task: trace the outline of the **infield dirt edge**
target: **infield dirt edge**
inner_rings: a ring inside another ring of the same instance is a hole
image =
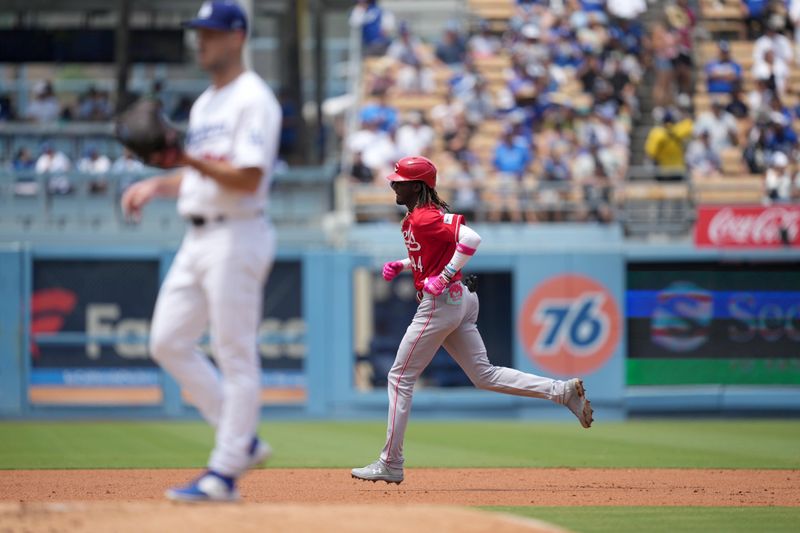
[[[425,504],[471,506],[737,506],[800,506],[800,470],[756,469],[734,469],[530,468],[407,468],[405,481],[400,486],[354,480],[347,469],[290,469],[268,468],[253,471],[242,479],[239,487],[245,501],[253,503],[345,504]],[[185,483],[200,471],[192,469],[100,469],[96,470],[0,470],[0,500],[19,502],[100,501],[162,501],[165,488]]]

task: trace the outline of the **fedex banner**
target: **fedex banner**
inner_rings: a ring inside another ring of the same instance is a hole
[[[33,262],[31,309],[31,366],[34,373],[46,369],[154,369],[155,365],[148,352],[147,341],[151,317],[159,287],[159,262],[155,260],[110,260],[42,259]],[[293,372],[302,371],[305,354],[305,323],[302,312],[302,269],[299,261],[278,261],[274,265],[264,292],[263,317],[259,329],[260,336],[258,350],[264,370]],[[110,374],[99,373],[91,374],[93,380],[103,375],[110,385],[120,376],[132,376],[134,373]],[[82,378],[88,374],[74,373],[75,379]],[[202,339],[203,348],[207,350],[207,339]]]
[[[700,246],[764,248],[788,245],[800,246],[800,205],[774,205],[772,206],[699,206],[695,234],[695,245]]]

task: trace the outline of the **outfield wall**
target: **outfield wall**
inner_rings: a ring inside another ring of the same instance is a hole
[[[617,419],[632,413],[800,412],[800,253],[793,250],[743,251],[694,250],[690,245],[648,246],[626,243],[616,232],[597,228],[479,228],[486,244],[468,267],[479,276],[480,326],[492,362],[559,378],[578,374],[585,379],[599,419]],[[159,417],[197,416],[173,381],[152,364],[147,355],[147,332],[158,285],[168,269],[175,250],[152,246],[103,248],[10,244],[0,246],[0,411],[4,417],[104,416]],[[403,253],[393,225],[354,230],[346,250],[281,250],[266,292],[260,339],[264,412],[266,417],[383,417],[386,409],[385,374],[416,305],[410,279],[401,277],[388,285],[379,278],[382,262]],[[452,360],[441,352],[422,377],[413,408],[419,416],[464,417],[474,416],[561,419],[567,415],[550,404],[474,390]]]

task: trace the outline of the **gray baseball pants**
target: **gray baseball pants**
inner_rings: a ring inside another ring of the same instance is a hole
[[[457,282],[438,297],[425,293],[416,313],[401,342],[393,365],[388,376],[389,411],[386,443],[379,458],[391,468],[401,468],[403,464],[403,442],[412,402],[413,389],[418,378],[431,361],[439,347],[443,346],[464,371],[477,388],[514,395],[546,399],[560,403],[564,392],[565,382],[522,372],[514,369],[492,365],[487,356],[486,349],[476,325],[479,309],[479,297]]]

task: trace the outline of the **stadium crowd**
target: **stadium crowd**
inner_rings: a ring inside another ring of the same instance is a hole
[[[704,32],[687,0],[664,3],[662,15],[646,27],[638,18],[648,7],[646,0],[516,0],[512,17],[501,28],[487,20],[477,20],[468,27],[454,21],[447,22],[436,42],[424,42],[407,21],[399,20],[376,0],[357,0],[349,21],[361,34],[365,68],[358,128],[343,141],[352,155],[351,181],[384,188],[383,177],[400,157],[415,154],[429,155],[439,167],[442,190],[455,209],[490,221],[591,220],[606,222],[614,219],[619,187],[629,174],[632,128],[651,112],[641,106],[636,92],[648,72],[652,75],[652,127],[643,146],[647,162],[656,169],[660,179],[701,181],[729,176],[733,167],[743,174],[763,176],[765,203],[800,200],[800,148],[795,124],[800,120],[800,93],[789,81],[800,60],[800,0],[739,1],[743,30],[752,38],[746,64],[734,53],[737,41],[715,40],[712,58],[698,50]],[[20,191],[32,191],[31,177],[50,194],[68,194],[76,189],[68,176],[75,172],[97,176],[89,182],[92,191],[104,192],[110,177],[139,173],[143,166],[128,154],[103,153],[105,146],[86,143],[68,153],[56,142],[37,142],[8,149],[0,169],[22,175]],[[33,123],[109,122],[115,106],[108,92],[91,86],[79,95],[56,94],[52,82],[42,80],[33,85],[27,105],[18,107],[9,95],[0,95],[0,121],[21,121]],[[171,98],[166,114],[177,123],[187,120],[191,97]],[[286,122],[280,150],[297,143],[297,129]],[[164,82],[155,80],[147,94],[162,98]],[[698,96],[707,97],[707,105],[698,105]],[[297,116],[284,106],[285,117]]]
[[[75,193],[81,188],[90,195],[105,194],[111,190],[119,194],[136,179],[153,171],[115,142],[109,133],[84,139],[78,134],[62,134],[57,131],[63,124],[108,123],[113,120],[115,109],[108,92],[90,86],[81,94],[56,94],[50,81],[40,80],[33,85],[28,105],[19,111],[9,96],[0,96],[0,122],[57,126],[56,133],[27,132],[4,144],[0,138],[0,174],[11,176],[13,193],[18,196],[32,196],[42,192],[52,195],[67,195]],[[165,115],[179,126],[187,121],[194,98],[188,94],[165,94],[165,82],[156,79],[146,94],[132,94],[130,100],[146,95],[159,100],[165,110]],[[285,91],[280,94],[284,120],[281,133],[278,170],[285,170],[297,147],[297,113],[292,110]],[[165,103],[175,102],[171,107]]]
[[[658,169],[659,179],[693,180],[722,175],[724,159],[735,149],[745,164],[743,172],[764,175],[765,202],[790,201],[800,195],[800,176],[793,171],[799,154],[792,122],[800,117],[800,107],[788,82],[797,44],[787,37],[793,29],[800,40],[800,1],[741,2],[742,17],[753,35],[752,89],[744,85],[742,67],[732,59],[728,41],[718,41],[717,57],[704,65],[695,47],[698,18],[687,0],[664,3],[663,14],[646,28],[637,19],[647,8],[645,1],[517,1],[514,14],[501,34],[487,21],[478,21],[469,32],[453,21],[444,27],[440,41],[425,44],[406,21],[399,21],[375,0],[361,0],[352,12],[351,25],[361,29],[363,50],[371,66],[364,75],[364,104],[360,114],[360,127],[346,142],[353,156],[352,182],[380,186],[382,177],[398,158],[417,152],[431,156],[439,166],[441,181],[456,209],[483,213],[488,220],[610,220],[614,217],[615,189],[625,180],[630,162],[632,126],[642,115],[636,91],[646,71],[652,72],[652,113],[655,123],[644,144],[645,161]],[[442,101],[426,108],[399,111],[392,102],[439,95]],[[497,57],[509,58],[499,88],[481,67]],[[710,98],[708,109],[694,107],[695,81],[704,76]],[[480,150],[488,121],[502,124],[492,151]]]
[[[720,40],[715,43],[713,57],[695,67],[703,86],[698,89],[708,94],[708,109],[693,108],[690,93],[684,90],[678,69],[668,64],[669,56],[679,57],[679,39],[660,38],[663,61],[655,60],[658,93],[653,96],[657,106],[652,111],[656,122],[646,139],[645,152],[666,179],[682,179],[687,175],[695,183],[732,174],[761,175],[763,179],[763,203],[784,203],[800,200],[800,146],[793,122],[800,118],[797,93],[789,84],[790,73],[800,59],[795,51],[800,44],[800,31],[794,32],[798,39],[794,43],[789,37],[793,28],[800,29],[800,1],[789,2],[743,1],[741,7],[748,33],[753,39],[751,57],[734,58],[730,41]],[[671,24],[693,28],[696,17],[687,6],[684,16],[667,8],[667,19]],[[688,54],[687,61],[698,54]],[[742,58],[752,65],[742,65]]]
[[[13,187],[14,194],[18,196],[33,196],[39,194],[42,188],[48,195],[66,195],[75,193],[78,186],[82,186],[84,182],[76,183],[71,176],[77,173],[90,177],[85,182],[86,192],[92,195],[107,194],[111,179],[118,179],[122,188],[126,187],[130,181],[145,171],[145,166],[127,151],[112,162],[111,158],[99,152],[97,148],[92,146],[87,147],[82,157],[75,164],[62,150],[57,150],[52,142],[44,142],[39,155],[35,157],[28,147],[20,147],[7,167],[15,175]]]
[[[562,220],[566,217],[606,221],[613,218],[613,188],[627,175],[631,126],[640,109],[636,93],[648,55],[648,41],[643,27],[635,18],[647,8],[644,2],[571,1],[560,2],[520,1],[503,34],[494,33],[488,21],[480,21],[473,32],[465,32],[456,22],[447,23],[439,41],[430,46],[422,42],[405,20],[395,24],[394,18],[374,1],[361,1],[352,12],[351,24],[361,27],[365,54],[383,57],[365,77],[365,93],[370,101],[360,111],[361,128],[347,140],[354,157],[352,173],[354,182],[381,184],[381,178],[398,158],[415,153],[432,156],[439,167],[443,186],[452,190],[450,198],[457,209],[474,213],[483,202],[488,220]],[[437,79],[445,68],[443,101],[430,108],[401,113],[391,105],[392,98],[438,94]],[[489,121],[501,124],[492,151],[483,154],[473,146],[475,139],[485,138],[481,128]],[[480,66],[500,56],[509,56],[500,84],[492,84]],[[575,198],[581,201],[571,213],[565,210]]]
[[[30,96],[25,106],[18,106],[9,95],[0,94],[0,121],[17,121],[41,124],[49,124],[71,122],[108,122],[113,118],[115,110],[109,91],[99,89],[93,85],[89,85],[87,89],[81,93],[56,94],[51,80],[40,80],[33,84]],[[177,103],[164,111],[171,120],[179,123],[188,120],[188,113],[193,101],[191,97],[184,95],[177,99]],[[163,102],[165,99],[163,94],[164,82],[160,80],[155,80],[146,95],[158,99]],[[132,98],[145,95],[131,95]]]
[[[144,165],[126,151],[114,158],[110,148],[112,140],[97,144],[86,142],[80,150],[70,150],[65,147],[75,143],[57,142],[46,135],[33,135],[26,141],[18,141],[5,161],[0,160],[0,170],[14,174],[13,193],[18,196],[34,196],[43,191],[50,195],[67,195],[75,193],[79,187],[85,187],[88,194],[94,195],[107,194],[112,183],[124,188],[138,175],[145,171]],[[110,122],[114,115],[114,107],[108,91],[100,90],[91,85],[82,93],[57,95],[51,81],[39,80],[33,85],[28,104],[21,109],[17,109],[9,95],[0,97],[0,121],[46,125],[70,123]],[[177,122],[186,121],[192,100],[188,97],[181,97],[177,104],[167,115]],[[157,99],[162,97],[163,82],[156,80],[148,94]],[[76,175],[83,175],[82,179],[75,179]]]

